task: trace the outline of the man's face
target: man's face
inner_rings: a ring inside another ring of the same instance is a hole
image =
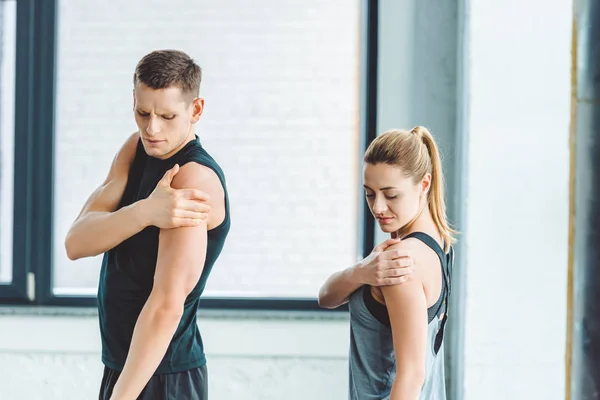
[[[185,145],[194,135],[193,125],[198,121],[203,110],[204,100],[200,98],[187,101],[179,87],[170,87],[163,89],[152,89],[142,83],[137,83],[134,90],[134,113],[141,140],[145,150],[148,155],[156,158],[163,159],[169,158]]]

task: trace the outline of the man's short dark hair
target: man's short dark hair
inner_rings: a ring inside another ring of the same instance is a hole
[[[153,89],[164,89],[170,87],[179,87],[182,91],[184,98],[191,100],[199,96],[199,92],[202,72],[200,66],[184,52],[176,50],[158,50],[145,55],[139,62],[136,67],[134,75],[134,86],[141,83]]]

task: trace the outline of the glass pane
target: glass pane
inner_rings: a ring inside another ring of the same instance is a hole
[[[0,283],[11,282],[12,278],[13,194],[14,158],[14,123],[16,39],[16,1],[0,1]]]
[[[229,238],[209,280],[206,295],[222,297],[315,297],[319,287],[331,272],[356,262],[358,159],[359,1],[331,1],[309,0],[248,2],[240,0],[195,3],[182,0],[172,0],[170,10],[187,10],[175,13],[146,7],[144,1],[61,0],[59,11],[56,154],[54,290],[58,293],[96,293],[100,257],[74,262],[67,260],[63,245],[66,232],[89,194],[103,181],[114,154],[135,127],[132,111],[132,76],[136,63],[147,52],[161,48],[178,48],[190,54],[203,68],[202,94],[207,106],[196,131],[208,151],[218,160],[227,175],[232,211],[232,227]]]

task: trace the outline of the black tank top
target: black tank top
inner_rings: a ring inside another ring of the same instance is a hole
[[[104,254],[100,276],[98,292],[98,305],[102,346],[102,361],[108,368],[118,371],[123,370],[137,319],[152,290],[158,251],[159,228],[151,225]],[[138,142],[135,157],[130,169],[127,184],[119,208],[127,206],[150,195],[165,172],[178,163],[180,167],[189,162],[195,162],[213,170],[219,178],[225,192],[226,212],[224,221],[217,227],[208,231],[206,260],[200,279],[185,301],[183,315],[164,357],[154,374],[174,373],[197,368],[205,364],[206,360],[201,336],[197,326],[196,315],[202,293],[212,268],[221,251],[230,228],[229,204],[224,174],[218,164],[205,150],[197,137],[168,159],[162,160],[147,156],[142,144]]]

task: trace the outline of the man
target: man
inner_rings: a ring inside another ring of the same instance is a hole
[[[203,400],[207,398],[207,370],[202,340],[195,320],[200,298],[213,265],[222,250],[230,225],[228,200],[224,175],[220,167],[201,145],[193,130],[203,111],[204,101],[199,95],[201,69],[188,55],[178,51],[154,51],[141,59],[134,73],[134,115],[139,130],[128,138],[116,156],[105,181],[90,197],[68,233],[65,244],[68,256],[73,259],[104,253],[98,292],[98,305],[102,344],[102,358],[105,368],[99,399],[125,400],[142,399],[162,400],[183,398]]]

